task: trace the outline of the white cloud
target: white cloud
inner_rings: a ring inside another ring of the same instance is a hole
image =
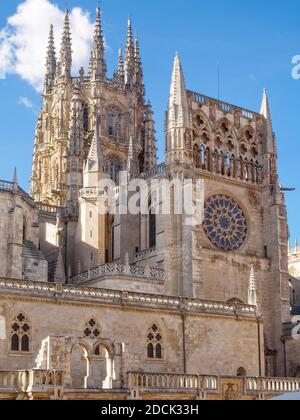
[[[29,98],[25,97],[21,96],[23,97],[20,97],[18,103],[23,106],[30,109],[34,108],[34,104],[33,103]]]
[[[7,26],[0,31],[0,78],[5,78],[7,74],[16,74],[33,86],[37,91],[41,91],[45,69],[45,61],[50,23],[54,25],[56,49],[57,56],[58,56],[63,25],[64,12],[49,0],[24,0],[18,7],[16,13],[7,19]],[[70,15],[72,38],[73,62],[73,70],[76,74],[81,66],[86,66],[89,58],[91,41],[92,41],[94,23],[91,21],[89,13],[76,6],[70,11]]]

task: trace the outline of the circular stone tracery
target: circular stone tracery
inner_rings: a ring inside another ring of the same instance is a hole
[[[245,241],[247,234],[247,223],[243,211],[235,201],[226,195],[215,195],[208,199],[206,203],[205,203],[203,227],[206,234],[209,239],[217,248],[227,251],[234,251],[239,249]]]

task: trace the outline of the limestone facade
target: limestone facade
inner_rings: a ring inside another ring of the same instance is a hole
[[[138,398],[144,392],[155,393],[160,388],[168,390],[179,374],[185,391],[192,390],[197,398],[231,398],[243,399],[246,389],[250,400],[273,392],[300,389],[298,380],[257,381],[257,377],[297,376],[298,341],[291,338],[290,292],[288,262],[288,226],[284,196],[278,181],[276,140],[267,95],[264,91],[260,112],[255,112],[211,98],[187,89],[179,54],[175,56],[165,128],[165,163],[157,165],[155,127],[151,105],[146,101],[139,41],[132,36],[132,24],[129,19],[124,60],[120,50],[118,68],[111,79],[107,75],[100,10],[98,9],[88,75],[82,69],[76,78],[71,75],[72,57],[69,17],[66,12],[61,52],[56,61],[52,26],[50,31],[42,106],[36,129],[30,196],[18,187],[17,181],[0,183],[1,227],[0,249],[2,264],[0,268],[0,370],[11,369],[11,377],[3,376],[6,387],[9,380],[22,389],[56,381],[54,396],[58,398],[64,392],[74,399],[83,391],[86,398],[92,398],[88,391],[108,389],[116,396]],[[193,194],[192,209],[202,210],[196,216],[176,211],[180,201],[176,187],[187,181],[193,193],[201,186],[200,202]],[[147,211],[123,214],[122,190],[131,186],[125,205],[133,198]],[[160,212],[166,203],[165,184],[169,190],[171,199],[169,213]],[[144,196],[142,189],[156,183],[160,187]],[[221,376],[236,378],[226,382]],[[27,370],[17,375],[13,372]]]

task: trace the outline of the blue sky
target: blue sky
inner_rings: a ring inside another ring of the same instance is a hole
[[[254,110],[259,110],[263,87],[267,87],[278,145],[280,182],[287,187],[297,187],[297,192],[287,194],[287,199],[291,238],[300,237],[300,224],[298,220],[300,181],[299,175],[300,137],[299,115],[300,109],[300,82],[291,77],[292,57],[300,53],[300,1],[288,0],[283,4],[282,0],[241,2],[237,0],[217,0],[210,2],[195,0],[154,0],[150,1],[132,0],[101,0],[106,41],[108,46],[107,59],[110,73],[116,66],[118,48],[124,45],[127,19],[129,13],[140,38],[147,93],[153,104],[157,126],[160,155],[163,158],[163,119],[167,102],[172,65],[175,51],[180,51],[188,88],[212,96],[217,96],[217,67],[219,61],[221,68],[221,99]],[[8,72],[5,79],[0,81],[0,127],[0,179],[11,179],[15,164],[18,169],[19,183],[27,189],[31,170],[32,146],[36,117],[40,104],[40,95],[28,82],[21,79],[20,75],[13,75]],[[18,5],[24,2],[14,0],[2,1],[0,5],[0,31],[6,26],[7,18],[15,14]],[[92,19],[95,12],[96,0],[54,1],[61,9],[78,6],[90,12]],[[31,3],[37,0],[26,0]]]

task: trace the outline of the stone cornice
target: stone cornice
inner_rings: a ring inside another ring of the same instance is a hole
[[[185,298],[140,293],[101,289],[88,287],[82,287],[71,285],[66,285],[0,278],[0,296],[8,296],[6,295],[18,296],[22,298],[36,298],[66,302],[83,303],[97,305],[117,306],[121,308],[136,309],[142,308],[146,310],[159,310],[190,314],[202,314],[240,318],[257,319],[257,313],[256,307],[237,303],[226,303]]]

